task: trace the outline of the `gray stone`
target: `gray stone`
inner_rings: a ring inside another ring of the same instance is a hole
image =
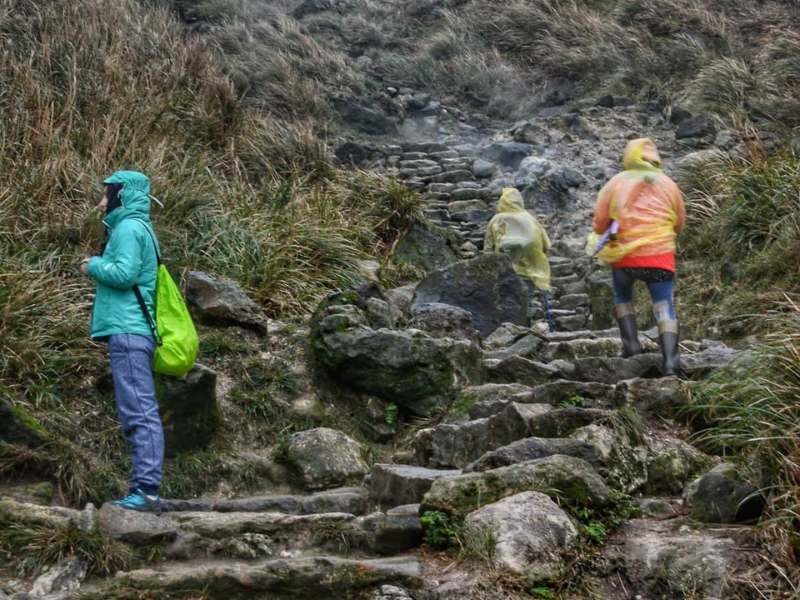
[[[343,164],[351,164],[355,166],[360,166],[365,164],[369,161],[374,158],[378,150],[376,146],[370,144],[366,144],[353,142],[345,142],[335,146],[334,153],[338,161]]]
[[[459,476],[435,481],[421,503],[423,511],[439,510],[455,516],[460,516],[508,496],[527,491],[539,491],[568,505],[602,507],[609,502],[609,490],[602,479],[587,462],[577,458],[558,455],[477,473],[466,473]]]
[[[350,100],[343,100],[345,101],[333,102],[340,116],[347,124],[364,133],[374,135],[381,135],[397,133],[397,123],[384,112],[376,107],[364,105]]]
[[[154,514],[134,511],[115,506],[106,502],[100,509],[99,522],[101,529],[115,539],[134,545],[150,545],[172,540],[176,537],[177,531],[173,524],[166,519]]]
[[[312,347],[317,364],[326,369],[333,378],[355,389],[396,404],[417,415],[426,416],[441,406],[451,403],[457,389],[467,384],[481,382],[480,350],[471,342],[446,338],[433,338],[418,330],[401,331],[385,329],[375,330],[363,324],[364,318],[353,305],[323,304],[315,316],[312,334]]]
[[[572,456],[586,461],[596,467],[602,466],[604,462],[600,451],[592,444],[579,440],[567,438],[549,438],[527,437],[500,448],[487,452],[477,460],[469,464],[464,468],[464,472],[480,472],[555,455]]]
[[[588,444],[595,448],[599,455],[601,464],[597,469],[608,484],[613,487],[629,493],[639,489],[647,482],[647,461],[649,457],[646,449],[640,445],[632,446],[630,434],[618,426],[614,427],[609,424],[592,423],[575,430],[570,437]]]
[[[610,274],[606,271],[598,271],[589,276],[589,291],[592,329],[604,329],[609,328],[615,325],[615,320],[613,314],[614,301],[613,300],[613,289]]]
[[[461,423],[444,423],[434,427],[429,439],[421,438],[419,445],[415,444],[415,449],[419,458],[424,459],[429,466],[437,468],[462,468],[485,453],[508,444],[531,434],[531,422],[553,409],[549,405],[529,404],[519,404],[511,402],[502,411],[489,417]]]
[[[179,379],[172,377],[160,376],[156,377],[156,392],[164,430],[166,455],[172,457],[179,453],[204,449],[212,442],[221,422],[216,395],[217,373],[201,364],[196,364],[184,378]]]
[[[485,506],[469,514],[465,522],[465,536],[480,536],[490,532],[495,541],[493,563],[518,575],[524,575],[529,583],[554,580],[562,576],[567,566],[562,555],[575,546],[578,541],[578,532],[568,516],[547,496],[539,492],[530,491],[514,495]]]
[[[224,582],[225,594],[232,595],[272,594],[276,596],[286,595],[288,589],[290,595],[299,595],[309,598],[332,598],[353,596],[360,592],[370,590],[381,584],[394,584],[415,589],[423,587],[422,567],[416,558],[407,556],[382,559],[353,559],[319,556],[277,559],[252,563],[231,561],[226,563],[212,562],[194,562],[172,565],[169,570],[155,569],[144,569],[128,572],[119,578],[120,582],[137,588],[150,590],[153,594],[179,592],[189,589],[204,589]]]
[[[226,324],[239,325],[253,329],[262,334],[266,333],[267,321],[260,306],[250,299],[236,283],[226,278],[216,277],[202,271],[189,271],[186,282],[186,296],[189,304],[202,320],[214,324]]]
[[[0,497],[0,521],[10,522],[25,526],[46,528],[54,530],[74,526],[78,526],[81,520],[81,512],[76,510],[57,506],[44,506],[19,502],[8,498]]]
[[[366,544],[370,550],[379,554],[389,555],[403,552],[420,545],[423,537],[423,530],[419,515],[419,504],[410,504],[408,505],[398,506],[384,513],[378,512],[358,519],[355,524],[369,534]]]
[[[36,578],[30,591],[31,596],[42,596],[56,592],[73,592],[77,590],[87,574],[88,565],[85,561],[77,558],[71,558],[58,563],[51,567],[41,575]]]
[[[307,490],[318,490],[359,482],[368,471],[368,467],[364,459],[364,450],[360,444],[340,431],[327,428],[317,428],[292,434],[288,439],[285,455],[286,462],[290,465],[301,483]]]
[[[162,512],[276,512],[301,515],[331,512],[348,513],[357,515],[365,513],[368,500],[368,491],[360,487],[343,487],[302,495],[279,495],[226,499],[198,499],[180,500],[162,499]]]
[[[393,255],[395,261],[404,262],[421,268],[428,272],[454,263],[458,258],[444,229],[434,226],[428,226],[416,223],[396,246]]]
[[[473,325],[471,313],[459,307],[440,303],[428,303],[426,304],[415,304],[413,308],[413,315],[409,323],[409,327],[420,329],[432,336],[466,340],[479,344],[481,338]]]
[[[618,382],[615,394],[619,405],[626,404],[634,408],[641,414],[657,418],[673,418],[679,415],[689,404],[691,397],[690,389],[687,383],[675,377],[668,377],[664,378],[646,379],[641,378]]]
[[[497,329],[484,339],[483,346],[489,350],[496,350],[510,346],[519,339],[530,333],[530,328],[525,326],[518,325],[510,323],[502,323]]]
[[[716,128],[713,122],[710,118],[702,116],[698,116],[682,120],[676,129],[676,139],[712,137],[712,140],[716,133]]]
[[[391,289],[384,292],[389,303],[395,310],[399,314],[405,315],[409,313],[413,299],[416,284],[411,284]]]
[[[478,158],[473,163],[471,169],[474,176],[481,178],[487,178],[492,176],[495,172],[496,168],[494,163],[483,159]]]
[[[688,486],[684,494],[684,500],[690,511],[692,517],[702,522],[713,523],[734,523],[755,521],[761,514],[765,506],[765,500],[755,487],[744,480],[737,466],[729,463],[722,463],[694,481]]]
[[[560,370],[553,366],[516,355],[501,360],[493,359],[486,361],[486,375],[489,382],[496,383],[519,383],[533,387],[557,378],[560,374]]]
[[[375,591],[369,600],[413,600],[413,598],[408,591],[401,587],[390,585],[384,585],[380,587],[380,589]]]
[[[648,494],[662,494],[679,495],[689,481],[711,466],[713,460],[686,442],[671,436],[659,436],[649,441],[647,468],[648,474],[644,492]]]
[[[363,434],[369,439],[376,442],[386,442],[392,439],[396,435],[398,423],[396,417],[392,418],[388,418],[389,410],[397,410],[397,405],[392,409],[393,404],[374,397],[368,397],[364,403],[363,408],[360,412],[359,427]]]
[[[462,474],[460,470],[438,470],[409,465],[377,463],[372,468],[370,481],[371,491],[371,497],[380,504],[393,506],[419,503],[435,480],[445,477],[450,477]]]
[[[533,145],[516,142],[498,142],[490,145],[483,150],[482,154],[482,158],[498,163],[503,166],[513,169],[517,169],[523,159],[530,155],[534,149]]]
[[[472,314],[474,325],[482,336],[487,336],[504,323],[527,325],[528,293],[524,284],[514,271],[510,261],[506,256],[494,254],[486,254],[471,260],[459,262],[431,273],[416,287],[414,303],[415,307],[427,303],[438,302],[457,306],[466,310]]]
[[[642,597],[726,599],[737,583],[729,583],[729,575],[734,571],[734,562],[739,544],[729,536],[730,532],[693,531],[686,527],[680,527],[675,519],[665,520],[635,519],[624,524],[621,530],[607,546],[609,560],[618,567],[633,589],[641,591]]]
[[[507,360],[513,356],[518,356],[524,358],[537,358],[540,354],[541,349],[545,346],[545,342],[540,336],[531,334],[519,339],[508,347],[485,353],[485,357],[488,359]]]
[[[667,519],[677,516],[677,512],[669,500],[664,498],[642,498],[637,503],[642,515],[642,516],[657,519]]]

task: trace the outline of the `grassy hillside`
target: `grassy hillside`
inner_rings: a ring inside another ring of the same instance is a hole
[[[238,280],[274,316],[300,315],[312,310],[321,295],[356,278],[358,260],[382,256],[397,234],[416,215],[418,199],[396,183],[369,174],[338,172],[329,161],[324,143],[303,126],[241,105],[231,81],[221,72],[203,40],[188,35],[170,11],[131,0],[60,0],[44,3],[31,0],[1,0],[0,5],[0,108],[6,116],[0,124],[0,394],[36,417],[58,442],[36,457],[21,448],[3,447],[0,471],[19,471],[29,466],[57,475],[65,494],[73,500],[103,499],[116,492],[125,468],[121,443],[115,430],[113,402],[93,387],[107,363],[102,346],[87,340],[92,285],[76,269],[83,255],[97,253],[104,234],[94,207],[102,193],[101,179],[116,168],[136,168],[148,174],[165,209],[154,208],[154,218],[168,264],[176,274],[184,267],[206,269]]]

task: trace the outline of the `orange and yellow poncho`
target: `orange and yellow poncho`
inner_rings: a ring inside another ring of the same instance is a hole
[[[626,148],[623,161],[624,171],[613,177],[599,193],[595,209],[593,224],[593,233],[587,243],[587,251],[593,251],[598,238],[610,227],[612,220],[619,223],[619,233],[597,255],[599,260],[616,268],[629,267],[647,267],[675,271],[676,234],[682,230],[685,220],[685,209],[682,195],[676,183],[662,172],[660,157],[655,145],[650,139],[642,138],[630,141]]]
[[[488,223],[484,246],[484,252],[488,253],[493,252],[506,254],[511,258],[514,269],[518,274],[531,280],[536,288],[547,292],[550,288],[550,264],[546,253],[550,247],[550,240],[545,230],[534,216],[525,209],[523,199],[519,191],[513,188],[504,188],[499,201],[496,214]]]

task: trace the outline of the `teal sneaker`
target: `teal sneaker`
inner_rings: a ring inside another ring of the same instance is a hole
[[[159,514],[161,513],[161,506],[160,497],[156,495],[148,495],[144,493],[139,489],[130,491],[128,495],[121,499],[113,501],[111,504],[129,510]]]

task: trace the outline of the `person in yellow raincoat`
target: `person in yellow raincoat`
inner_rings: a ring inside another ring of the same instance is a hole
[[[549,309],[550,273],[550,266],[547,254],[551,244],[548,235],[537,219],[525,207],[521,193],[516,188],[503,188],[497,208],[497,213],[488,223],[484,244],[484,252],[489,253],[493,252],[506,254],[511,258],[514,270],[521,276],[527,279],[541,292],[550,329],[555,329]]]
[[[586,250],[597,256],[600,261],[612,267],[615,313],[623,344],[623,357],[630,357],[641,352],[633,303],[633,287],[636,280],[643,281],[647,284],[653,303],[653,310],[657,321],[665,375],[676,375],[681,373],[678,340],[678,323],[673,302],[673,282],[675,271],[676,236],[682,230],[685,220],[685,209],[682,195],[677,185],[661,169],[661,161],[656,146],[649,138],[631,140],[626,147],[623,161],[624,171],[610,180],[597,196],[592,233]]]

